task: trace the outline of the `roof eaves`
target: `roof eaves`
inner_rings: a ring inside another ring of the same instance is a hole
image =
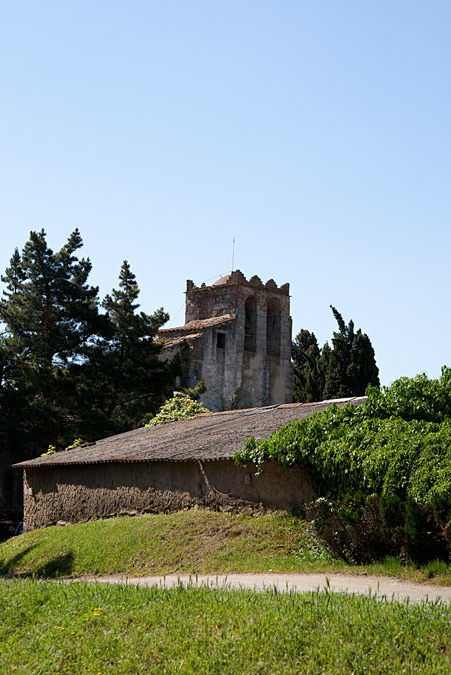
[[[194,330],[200,330],[224,324],[225,323],[236,320],[236,314],[227,314],[214,317],[209,317],[205,319],[193,320],[182,326],[163,329],[160,329],[157,334],[157,337],[164,337],[164,335],[176,332],[188,332]]]
[[[233,459],[234,454],[220,455],[213,457],[201,457],[197,456],[177,457],[171,457],[121,458],[103,458],[88,460],[58,461],[49,461],[35,464],[35,460],[30,460],[19,463],[13,464],[12,467],[21,469],[30,468],[44,468],[66,466],[71,466],[109,464],[142,464],[162,462],[180,463],[206,461],[225,461]]]

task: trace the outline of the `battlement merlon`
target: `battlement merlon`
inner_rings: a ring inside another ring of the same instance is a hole
[[[256,274],[248,280],[246,278],[240,270],[235,270],[234,272],[219,279],[208,287],[204,282],[200,286],[196,286],[192,280],[187,280],[186,285],[186,293],[202,291],[208,288],[222,286],[244,286],[256,288],[264,288],[268,291],[279,294],[289,296],[289,283],[286,283],[278,287],[274,280],[270,279],[264,284]]]

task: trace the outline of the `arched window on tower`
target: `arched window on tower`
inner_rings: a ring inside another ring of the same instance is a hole
[[[255,296],[249,296],[245,302],[245,328],[244,351],[256,352],[256,339],[257,317],[257,313],[256,300]]]
[[[280,356],[280,338],[281,326],[280,305],[276,298],[270,298],[267,303],[267,332],[266,336],[267,344],[267,355]]]

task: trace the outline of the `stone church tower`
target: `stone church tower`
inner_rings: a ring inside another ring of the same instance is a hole
[[[185,364],[185,372],[180,381],[182,387],[194,387],[200,379],[204,379],[208,389],[199,399],[212,411],[226,410],[234,407],[245,408],[292,402],[291,329],[289,284],[278,287],[272,279],[265,284],[255,275],[248,281],[238,269],[207,287],[204,283],[199,287],[187,280],[185,325],[177,328],[159,330],[158,337],[164,340],[162,358],[172,358],[178,351],[181,355]]]

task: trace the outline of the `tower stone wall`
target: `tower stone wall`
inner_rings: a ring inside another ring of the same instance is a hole
[[[259,277],[254,276],[248,281],[238,269],[209,286],[203,284],[197,288],[192,281],[187,280],[185,326],[194,325],[214,317],[229,316],[235,320],[205,330],[197,347],[191,350],[188,381],[192,387],[201,376],[205,381],[208,389],[201,399],[210,410],[221,410],[233,407],[254,407],[292,402],[291,327],[289,285],[278,286],[272,279],[263,284]]]

